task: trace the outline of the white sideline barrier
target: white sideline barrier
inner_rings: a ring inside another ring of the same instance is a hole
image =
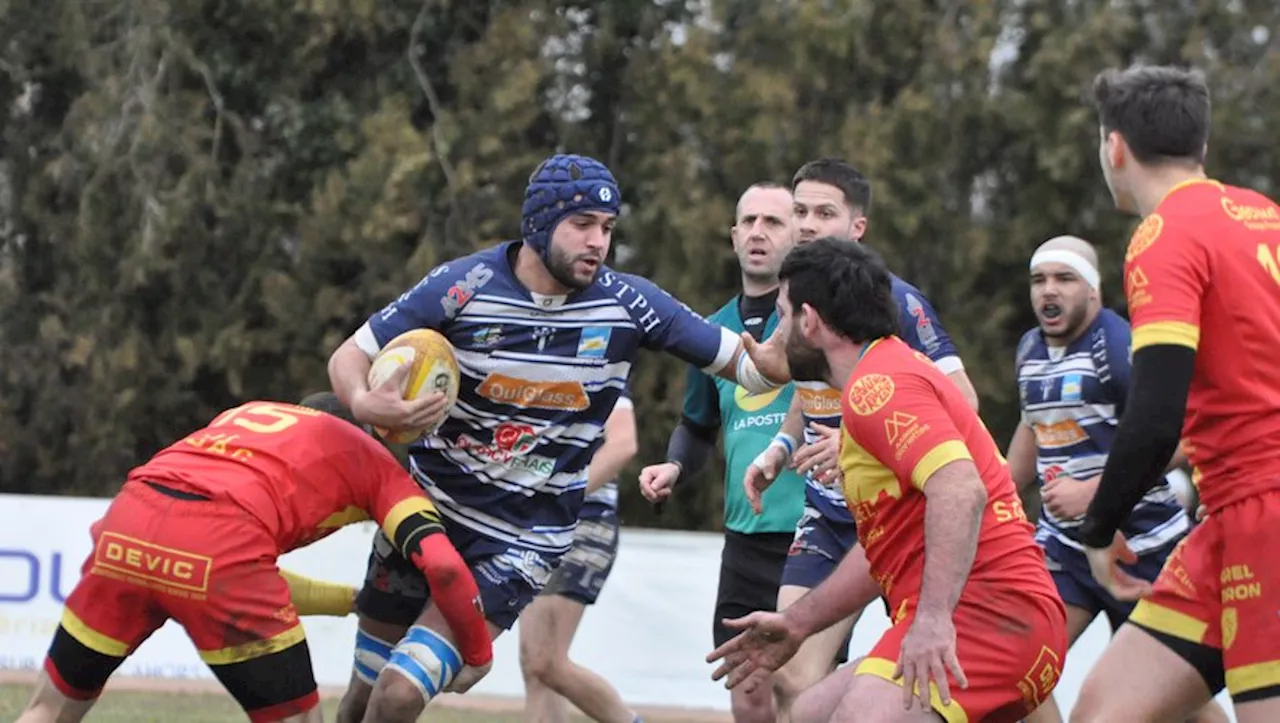
[[[728,692],[709,678],[712,667],[702,661],[712,647],[710,621],[717,585],[721,540],[719,534],[623,529],[620,555],[597,605],[588,610],[571,652],[575,660],[610,679],[629,703],[729,710]],[[90,550],[89,526],[105,512],[109,500],[0,494],[0,670],[38,669],[61,614],[61,601],[78,580],[80,566]],[[313,545],[284,556],[282,566],[306,575],[358,584],[363,578],[373,525],[368,523],[350,526]],[[213,679],[180,628],[170,621],[150,639],[121,667],[120,676]],[[355,619],[304,618],[317,681],[322,685],[344,686],[349,678]],[[1071,654],[1056,695],[1064,714],[1068,712],[1086,673],[1109,638],[1106,623],[1100,618],[1088,629]],[[497,640],[494,671],[473,690],[488,695],[522,697],[523,691],[514,633]],[[879,602],[868,610],[855,631],[853,654],[869,649],[889,623]],[[1226,695],[1219,696],[1234,722]]]

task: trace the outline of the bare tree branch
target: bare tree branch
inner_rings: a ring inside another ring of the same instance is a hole
[[[419,86],[424,94],[433,117],[431,127],[432,143],[446,181],[453,216],[460,224],[465,221],[459,199],[459,195],[455,180],[456,176],[452,165],[447,156],[447,146],[442,134],[441,125],[443,110],[433,85],[419,57],[425,49],[421,46],[419,40],[428,18],[431,0],[424,0],[412,27],[408,45],[407,56]]]

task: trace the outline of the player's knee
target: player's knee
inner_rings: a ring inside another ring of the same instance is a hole
[[[430,700],[438,695],[451,683],[462,667],[461,655],[450,642],[429,628],[421,625],[414,625],[394,649],[379,678],[370,704],[378,709],[380,716],[393,720],[414,720]]]
[[[774,708],[772,692],[770,686],[762,685],[749,694],[739,688],[732,691],[731,696],[731,709],[734,723],[774,723],[777,718]]]
[[[395,674],[381,675],[370,703],[370,708],[375,720],[392,723],[416,721],[432,696],[425,695],[420,686],[395,670]]]
[[[57,721],[80,721],[94,703],[94,698],[76,699],[67,696],[55,688],[46,673],[41,677],[26,707],[18,716],[15,723],[53,723]]]
[[[797,656],[790,661],[775,673],[773,677],[775,690],[780,699],[793,703],[803,692],[820,682],[827,673],[827,667],[815,660],[810,660],[814,656],[803,657]]]
[[[555,687],[555,682],[568,663],[567,657],[558,654],[552,645],[521,644],[519,654],[520,665],[523,677],[526,681],[535,681],[551,687]]]

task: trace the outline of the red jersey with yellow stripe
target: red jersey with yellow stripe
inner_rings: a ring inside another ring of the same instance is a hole
[[[1280,381],[1276,360],[1280,345],[1280,207],[1257,192],[1199,178],[1174,187],[1134,232],[1125,257],[1125,289],[1131,318],[1133,351],[1161,343],[1181,345],[1198,350],[1183,428],[1184,448],[1194,468],[1202,502],[1211,510],[1280,486]]]
[[[436,516],[435,507],[389,451],[369,435],[348,422],[316,410],[278,402],[253,401],[223,412],[204,428],[160,451],[148,462],[130,471],[129,479],[153,481],[213,498],[232,501],[262,522],[283,553],[321,539],[347,524],[374,518],[392,540],[401,521],[420,510]]]
[[[925,560],[925,485],[934,472],[953,461],[965,459],[973,461],[987,490],[988,500],[982,519],[977,551],[966,585],[976,582],[994,583],[1024,593],[1057,596],[1002,454],[979,417],[970,407],[957,387],[928,359],[894,336],[871,343],[856,366],[842,394],[842,434],[841,463],[846,501],[855,518],[859,538],[874,574],[894,610],[900,615],[919,596]]]

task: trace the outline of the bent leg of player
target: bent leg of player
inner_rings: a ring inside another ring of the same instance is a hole
[[[524,719],[533,723],[558,723],[569,720],[565,698],[593,720],[605,723],[633,723],[638,717],[625,704],[615,688],[599,675],[572,662],[568,656],[571,643],[587,606],[595,604],[617,555],[619,522],[616,516],[607,514],[598,518],[584,519],[578,524],[573,548],[561,561],[545,587],[520,616],[520,662],[526,690]]]
[[[381,530],[374,535],[364,583],[356,598],[358,621],[352,675],[347,688],[340,702],[337,717],[338,723],[359,723],[363,718],[376,681],[392,655],[392,651],[424,611],[428,598],[426,581],[421,572],[398,552]]]
[[[79,721],[90,710],[108,679],[133,650],[161,626],[167,617],[153,600],[159,593],[141,584],[135,584],[126,564],[126,554],[142,546],[134,540],[146,539],[152,532],[160,501],[154,490],[127,483],[110,505],[103,518],[91,526],[93,548],[81,567],[81,578],[68,597],[29,704],[18,718],[21,723],[41,723],[57,721]]]
[[[1280,639],[1277,592],[1280,588],[1280,569],[1268,560],[1280,541],[1280,492],[1259,497],[1245,499],[1213,512],[1185,538],[1168,560],[1149,597],[1140,602],[1130,618],[1089,675],[1071,717],[1072,722],[1186,720],[1225,687],[1232,697],[1238,722],[1245,723],[1280,720],[1280,656],[1275,641]]]
[[[838,668],[817,684],[808,688],[799,694],[789,710],[791,723],[824,723],[832,718],[837,707],[854,682],[854,671],[863,658],[859,658],[848,664]]]
[[[908,721],[924,723],[972,721],[987,723],[1017,723],[1049,697],[1059,680],[1066,653],[1066,633],[1061,601],[1055,596],[1025,593],[1006,585],[969,580],[953,615],[956,637],[956,656],[969,684],[963,689],[949,672],[950,703],[943,705],[935,683],[930,683],[931,711],[922,711],[917,701],[910,713],[904,710],[902,680],[893,678],[904,638],[914,619],[915,609],[907,606],[866,657],[855,667],[854,678],[830,720],[839,723],[868,723]]]
[[[131,584],[90,573],[93,556],[84,567],[84,576],[68,598],[63,613],[29,703],[17,719],[18,723],[74,723],[83,719],[95,703],[108,679],[134,649],[163,623],[164,617],[154,607],[146,590]]]
[[[393,648],[369,695],[365,719],[388,723],[413,723],[431,700],[447,689],[462,669],[463,665],[448,623],[434,603],[428,600],[427,606],[403,638]],[[507,548],[471,563],[471,569],[479,588],[490,635],[495,639],[513,626],[522,611],[545,584],[555,564],[555,560],[521,548]],[[455,528],[451,537],[465,560],[476,555],[477,550],[498,545]]]
[[[854,545],[854,530],[839,528],[808,505],[800,521],[783,570],[775,608],[782,612],[827,578]],[[860,616],[860,612],[807,638],[796,653],[775,675],[775,690],[781,710],[788,710],[802,692],[824,680],[836,666],[847,660],[849,643],[853,628]]]

